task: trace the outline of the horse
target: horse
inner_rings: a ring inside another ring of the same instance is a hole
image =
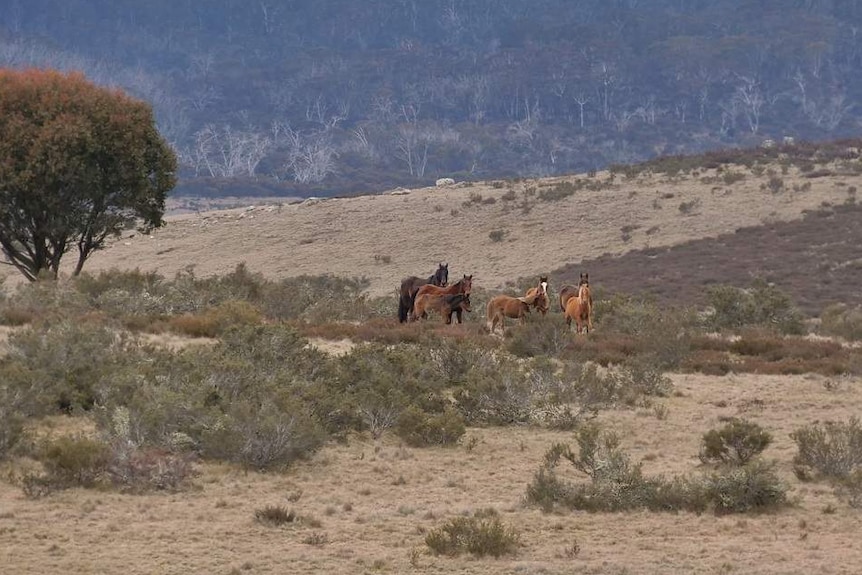
[[[499,324],[504,334],[505,330],[504,318],[518,319],[521,324],[526,323],[526,314],[530,313],[530,308],[538,298],[539,294],[528,297],[517,297],[506,295],[497,295],[488,302],[486,316],[488,330],[492,335]]]
[[[548,276],[540,276],[539,283],[536,287],[529,288],[526,292],[525,297],[539,296],[534,299],[534,307],[544,316],[549,309],[549,299],[547,290],[548,286]]]
[[[414,312],[417,318],[427,318],[427,311],[436,311],[440,313],[445,324],[452,324],[452,314],[456,315],[458,324],[462,324],[462,311],[471,312],[470,302],[470,298],[469,294],[458,293],[446,295],[424,294],[417,296],[414,306]]]
[[[577,296],[581,285],[589,285],[589,273],[580,273],[580,277],[578,286],[568,285],[563,286],[560,291],[559,298],[560,307],[562,312],[565,313],[566,309],[566,304],[569,299]],[[592,301],[589,302],[592,306]]]
[[[425,294],[438,295],[448,295],[461,294],[470,295],[472,287],[472,275],[464,275],[462,279],[455,283],[447,286],[437,286],[430,284],[422,285],[413,296],[410,308],[410,319],[414,321],[417,317],[415,302],[418,297]]]
[[[566,303],[565,316],[567,326],[570,330],[573,319],[576,324],[576,333],[589,333],[592,329],[592,300],[588,282],[580,285],[578,295],[574,297],[569,298]]]
[[[402,280],[399,292],[399,308],[398,310],[399,322],[403,323],[407,321],[409,312],[412,311],[413,301],[419,288],[427,284],[438,286],[446,286],[448,283],[448,263],[444,264],[440,263],[435,273],[426,279],[413,276],[408,277]]]

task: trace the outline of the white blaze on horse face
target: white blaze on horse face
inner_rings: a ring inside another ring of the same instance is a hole
[[[543,295],[546,295],[547,293],[547,282],[541,282],[541,291]]]

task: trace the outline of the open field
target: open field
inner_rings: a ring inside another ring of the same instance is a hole
[[[700,476],[714,471],[697,457],[703,434],[734,417],[758,423],[774,438],[762,457],[773,462],[789,504],[769,511],[737,513],[544,511],[526,501],[526,491],[552,444],[575,444],[575,433],[536,423],[469,425],[457,445],[412,448],[390,428],[377,438],[367,428],[328,438],[321,448],[284,470],[256,471],[212,458],[196,462],[191,486],[176,492],[123,493],[105,488],[59,490],[41,498],[26,497],[21,476],[39,464],[26,453],[0,457],[0,573],[28,574],[459,573],[489,574],[854,574],[862,563],[862,511],[825,480],[803,481],[795,471],[793,431],[817,423],[846,420],[862,412],[862,379],[857,344],[831,341],[819,335],[799,337],[786,347],[806,357],[788,358],[780,335],[743,332],[728,335],[698,334],[684,358],[730,370],[722,376],[692,372],[694,362],[675,357],[671,392],[599,409],[596,421],[621,437],[621,446],[647,476]],[[646,335],[602,332],[579,337],[566,333],[553,299],[549,317],[535,317],[500,339],[480,333],[483,311],[477,306],[464,326],[397,325],[394,291],[403,275],[429,275],[440,261],[449,263],[450,281],[470,273],[484,294],[548,272],[553,289],[588,270],[596,293],[648,294],[664,303],[703,304],[705,286],[721,283],[747,288],[754,276],[776,283],[813,318],[830,302],[860,303],[860,209],[854,205],[860,174],[838,170],[817,178],[792,166],[783,173],[734,166],[679,175],[642,173],[630,178],[607,172],[538,181],[492,182],[357,197],[169,215],[165,227],[148,236],[129,233],[92,258],[85,271],[151,269],[168,278],[192,265],[197,277],[223,276],[242,264],[272,280],[318,274],[368,278],[370,296],[391,296],[392,314],[369,306],[364,319],[312,322],[306,317],[260,317],[247,307],[219,308],[222,315],[263,329],[296,326],[327,359],[348,358],[360,339],[415,346],[473,345],[497,360],[529,336],[570,339],[542,358],[552,365],[580,365],[599,356],[606,346],[625,362],[663,349],[653,339],[668,334],[647,315]],[[50,341],[72,346],[102,325],[138,326],[140,339],[175,354],[219,347],[218,336],[182,335],[202,323],[208,310],[197,308],[179,318],[142,314],[137,324],[113,310],[137,309],[136,296],[115,288],[103,309],[90,308],[64,291],[53,300],[78,302],[65,339],[50,340],[45,331],[19,349],[35,350],[33,372],[42,376],[63,361]],[[255,340],[248,357],[234,353],[242,341],[204,359],[179,380],[191,387],[197,370],[212,369],[202,381],[216,391],[206,400],[230,408],[218,385],[237,385],[235,401],[267,399],[265,383],[295,391],[313,386],[311,371],[342,374],[323,360],[291,348],[288,360],[263,345],[286,335],[274,330],[273,340]],[[490,509],[521,536],[516,553],[499,558],[433,555],[425,536],[452,519],[485,513]],[[92,370],[100,385],[153,384],[150,394],[180,366],[145,357],[139,365],[118,352],[104,371]],[[97,436],[97,405],[80,415],[30,418],[27,429],[44,437]],[[375,375],[388,364],[396,375],[383,399],[391,399],[411,377],[409,357],[388,355],[384,346],[345,364]],[[257,522],[254,514],[269,505],[291,509],[299,519],[280,527]],[[59,323],[49,301],[21,298],[27,314]],[[14,334],[29,327],[0,324],[0,369],[14,345]],[[501,378],[513,364],[540,372],[526,352],[490,376]],[[332,375],[332,395],[348,394],[358,382]],[[92,387],[88,361],[80,361],[74,372]],[[22,282],[5,268],[5,291],[10,294]],[[559,474],[582,483],[587,477],[563,465]],[[671,323],[670,353],[685,330]],[[143,413],[165,395],[134,404]],[[473,366],[467,360],[457,385],[464,385]],[[16,377],[29,365],[23,362],[4,374]],[[197,396],[169,396],[178,405]],[[638,319],[640,308],[616,321]]]
[[[860,174],[838,172],[830,177],[809,178],[793,166],[782,177],[783,187],[778,194],[767,187],[771,177],[766,172],[758,176],[739,165],[721,170],[704,170],[695,176],[643,173],[631,179],[601,171],[595,175],[512,182],[460,184],[453,187],[395,191],[389,194],[320,200],[167,216],[167,225],[148,235],[128,233],[91,258],[84,270],[94,272],[110,268],[152,270],[169,277],[191,265],[199,276],[229,273],[239,262],[272,278],[323,273],[352,277],[365,276],[370,282],[370,295],[391,295],[405,276],[432,274],[438,262],[449,262],[452,277],[473,273],[475,284],[492,290],[519,278],[566,269],[581,269],[582,263],[648,249],[647,254],[696,240],[708,241],[744,228],[766,224],[772,229],[825,206],[844,204],[862,183]],[[728,266],[727,283],[736,283],[757,272],[773,248],[757,244],[745,250],[733,248],[734,266]],[[614,288],[636,294],[646,278],[641,261],[634,260],[632,270],[623,269],[619,276],[629,275],[628,281],[614,280]],[[685,284],[671,257],[662,262],[676,284]],[[591,277],[596,288],[602,288],[604,260],[599,260]],[[10,285],[20,280],[11,268],[0,269]],[[551,279],[551,285],[560,285],[570,272],[562,271]],[[564,195],[567,186],[581,185],[572,195]],[[832,290],[843,278],[819,289]]]
[[[774,513],[718,516],[687,513],[546,513],[523,505],[525,489],[552,442],[572,442],[572,434],[531,428],[470,428],[460,447],[412,449],[390,439],[354,438],[344,445],[334,444],[285,474],[248,473],[219,465],[203,465],[198,489],[173,495],[123,495],[87,490],[71,490],[37,501],[26,500],[19,489],[0,481],[0,558],[6,572],[18,574],[153,573],[409,573],[706,573],[793,573],[857,573],[862,556],[858,541],[862,514],[837,500],[828,485],[800,483],[792,473],[793,444],[788,435],[799,424],[828,419],[844,419],[862,410],[862,390],[859,379],[842,380],[832,389],[822,376],[734,376],[715,378],[697,375],[674,375],[675,395],[660,402],[668,409],[666,419],[658,419],[649,408],[605,412],[599,417],[622,435],[624,446],[649,474],[697,473],[698,432],[717,426],[721,417],[742,416],[758,422],[776,437],[764,456],[776,459],[794,507]],[[448,519],[491,506],[522,533],[523,547],[515,558],[494,559],[431,557],[423,545],[424,533]],[[255,522],[254,511],[267,505],[282,505],[319,520],[319,526],[266,527]],[[319,533],[326,543],[303,543]],[[575,542],[581,550],[575,555],[570,551]]]

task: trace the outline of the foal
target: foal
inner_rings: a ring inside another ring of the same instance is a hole
[[[529,297],[516,297],[505,295],[497,295],[488,302],[487,311],[487,323],[488,331],[493,334],[498,324],[504,334],[505,332],[505,318],[518,319],[521,324],[526,323],[526,314],[530,313],[530,308],[539,296],[539,293]]]
[[[421,296],[426,294],[435,295],[452,295],[459,294],[470,295],[472,286],[472,275],[464,275],[462,279],[455,283],[444,287],[440,287],[428,284],[420,287],[413,297],[410,309],[410,321],[415,320],[418,315],[416,308],[416,300]]]
[[[429,311],[436,311],[440,313],[441,317],[446,324],[451,324],[452,320],[452,314],[456,315],[458,324],[462,323],[462,311],[471,312],[469,294],[456,293],[447,295],[423,294],[417,296],[414,306],[414,310],[416,318],[427,318]]]
[[[525,298],[535,297],[533,306],[544,316],[549,309],[548,284],[548,276],[540,276],[538,286],[530,288],[526,291]]]

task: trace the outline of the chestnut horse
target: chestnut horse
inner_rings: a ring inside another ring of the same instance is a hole
[[[565,317],[568,328],[571,329],[572,319],[576,324],[576,333],[589,333],[592,329],[592,300],[588,282],[580,285],[578,295],[574,297],[570,297],[566,302]]]
[[[566,285],[561,288],[559,296],[559,300],[561,311],[565,313],[567,301],[571,298],[577,296],[581,285],[589,285],[589,273],[580,273],[580,277],[578,286]],[[591,300],[589,304],[593,304]]]
[[[449,295],[422,294],[417,297],[413,307],[417,318],[427,318],[427,311],[436,311],[440,313],[445,324],[452,324],[452,314],[456,315],[458,324],[462,324],[462,311],[471,312],[470,302],[470,298],[469,294],[458,293]]]
[[[416,300],[419,296],[427,294],[436,295],[448,295],[461,294],[470,295],[472,287],[472,275],[464,275],[462,279],[451,285],[442,287],[429,284],[421,286],[413,296],[410,309],[410,317],[411,321],[415,320],[418,316],[415,304]]]
[[[548,284],[548,276],[540,276],[538,285],[527,290],[525,296],[526,298],[535,297],[533,306],[544,316],[549,309]]]
[[[440,263],[435,273],[426,279],[423,279],[416,276],[411,276],[402,280],[399,292],[399,307],[398,312],[399,320],[402,324],[407,321],[409,312],[412,310],[413,302],[417,292],[421,286],[428,284],[439,286],[446,286],[448,282],[448,264]]]
[[[539,296],[539,293],[529,297],[515,297],[507,295],[500,295],[496,296],[489,301],[487,307],[487,327],[489,332],[493,334],[498,324],[504,334],[505,332],[505,318],[518,319],[521,324],[525,323],[526,319],[526,314],[530,313],[530,308]]]

